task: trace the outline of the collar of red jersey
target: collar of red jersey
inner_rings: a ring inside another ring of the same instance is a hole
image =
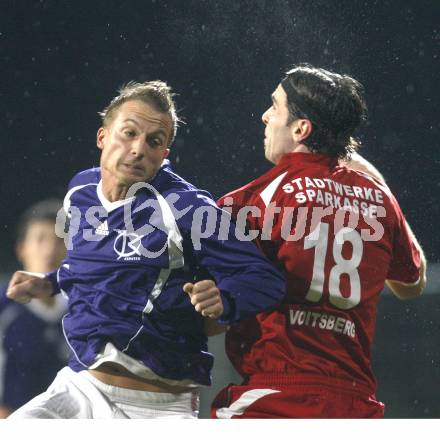
[[[294,165],[303,164],[317,164],[325,166],[335,166],[339,163],[337,159],[325,154],[314,153],[296,152],[290,152],[281,157],[278,166],[282,167],[287,165],[296,164]]]

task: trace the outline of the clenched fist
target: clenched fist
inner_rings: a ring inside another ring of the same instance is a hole
[[[190,283],[186,283],[183,287],[184,291],[189,294],[191,302],[197,312],[201,313],[205,317],[216,319],[222,314],[224,309],[219,289],[217,287],[214,281],[210,280],[203,280],[194,284]]]
[[[45,298],[50,297],[53,293],[53,287],[50,281],[46,279],[44,274],[22,271],[16,271],[12,277],[9,283],[6,294],[8,298],[22,304],[28,303],[34,298]]]

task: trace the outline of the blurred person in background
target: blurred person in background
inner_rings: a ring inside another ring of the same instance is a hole
[[[61,326],[61,319],[67,309],[65,299],[62,295],[37,300],[28,304],[20,304],[8,299],[5,294],[6,286],[1,286],[0,291],[0,417],[5,418],[13,411],[48,387],[55,373],[65,364],[68,352]],[[58,267],[65,255],[64,241],[55,235],[55,225],[57,213],[63,203],[55,199],[48,199],[35,204],[24,213],[19,221],[16,244],[16,255],[24,271],[43,273],[49,272]]]

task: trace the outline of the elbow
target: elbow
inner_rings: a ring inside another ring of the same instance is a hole
[[[412,286],[411,285],[412,289],[411,295],[412,294],[411,298],[416,298],[422,295],[423,292],[426,286],[427,280],[426,274],[426,270],[423,270],[420,275],[420,278],[416,285]]]
[[[415,286],[413,294],[413,298],[417,298],[417,297],[421,296],[426,286],[427,281],[426,274],[425,272],[421,277],[421,278],[418,284]]]
[[[388,281],[387,283],[390,288],[396,297],[402,300],[408,300],[417,298],[421,296],[426,285],[426,275],[424,274],[414,285],[410,285],[397,282],[393,281]]]
[[[394,294],[401,300],[405,300],[403,301],[415,299],[421,296],[422,292],[423,292],[423,288],[415,288],[410,290],[405,290],[404,292],[400,291],[398,292],[394,291]]]
[[[387,285],[399,299],[404,300],[414,299],[421,296],[425,288],[427,283],[426,268],[426,261],[422,253],[421,258],[421,264],[419,272],[419,279],[415,282],[411,284],[407,284],[392,280],[387,280]]]

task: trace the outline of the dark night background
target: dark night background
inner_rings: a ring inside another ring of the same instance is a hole
[[[0,272],[8,273],[17,266],[12,250],[17,217],[31,203],[50,196],[63,197],[67,183],[75,173],[99,163],[99,152],[95,145],[95,135],[100,122],[97,112],[107,104],[119,86],[129,80],[164,79],[175,89],[180,113],[186,122],[179,130],[171,155],[175,170],[198,186],[209,190],[216,197],[253,179],[269,168],[263,154],[263,126],[260,116],[270,103],[269,97],[287,68],[293,63],[307,62],[353,76],[364,84],[370,113],[370,123],[358,132],[366,147],[362,153],[382,171],[431,262],[439,262],[440,122],[440,2],[435,0],[350,0],[165,1],[2,1],[0,7],[1,116],[0,167]],[[409,402],[399,413],[391,409],[390,415],[402,417],[432,417],[440,414],[439,352],[431,347],[418,355],[421,344],[410,328],[409,348],[392,338],[402,337],[405,327],[394,333],[384,329],[390,341],[390,350],[397,346],[400,354],[416,350],[417,359],[408,372],[402,364],[408,365],[408,359],[385,351],[378,361],[378,369],[383,368],[382,380],[389,389],[394,380],[407,390]],[[415,306],[401,305],[387,297],[384,305],[386,313],[379,316],[379,330],[391,319],[407,324],[419,322],[420,337],[439,340],[438,324]],[[436,371],[436,383],[424,387],[433,393],[423,404],[423,398],[414,399],[408,390],[420,391],[413,378],[414,374],[431,375],[417,365],[422,362]],[[438,295],[429,295],[423,304],[430,313],[439,312]],[[391,378],[387,362],[393,360],[406,376]],[[383,400],[393,398],[391,390]]]

